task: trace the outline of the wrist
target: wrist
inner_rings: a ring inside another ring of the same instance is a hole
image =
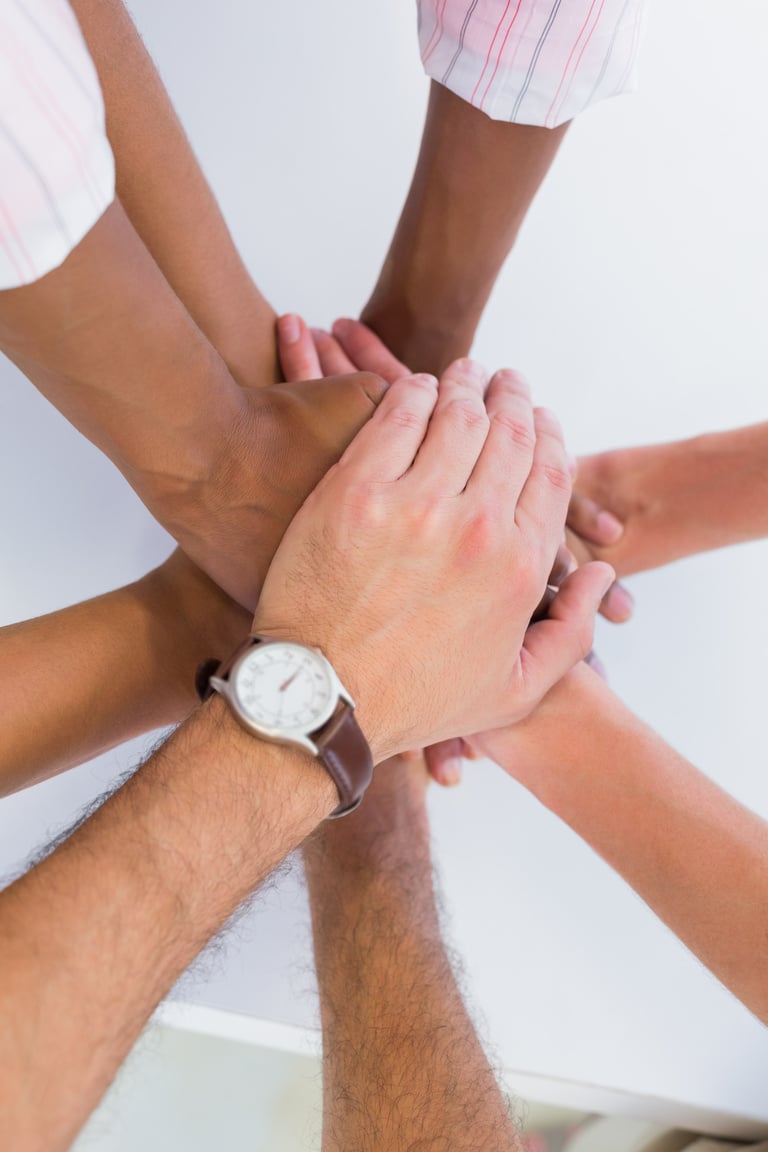
[[[361,321],[373,330],[393,353],[414,372],[429,372],[438,376],[454,360],[469,354],[482,309],[469,306],[451,298],[441,298],[437,291],[410,289],[404,286],[407,273],[401,273],[394,276],[394,283],[400,286],[399,294],[389,292],[383,285],[379,284],[361,314]]]
[[[129,587],[128,591],[141,606],[152,651],[152,666],[156,673],[151,690],[156,695],[162,695],[167,716],[165,723],[177,723],[199,704],[195,688],[195,672],[201,661],[211,657],[225,657],[248,632],[249,615],[219,588],[177,548],[164,564],[153,570]]]
[[[212,479],[223,467],[232,437],[237,435],[246,418],[247,408],[244,396],[218,353],[207,346],[199,350],[193,388],[191,380],[185,392],[183,407],[176,403],[171,413],[154,413],[153,422],[162,426],[162,436],[158,445],[151,436],[146,437],[147,452],[140,449],[117,463],[144,502],[173,533],[174,525],[198,521],[198,505],[208,494]],[[207,362],[201,373],[198,361],[202,355]]]

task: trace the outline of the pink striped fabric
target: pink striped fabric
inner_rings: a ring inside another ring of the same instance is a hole
[[[113,155],[106,137],[104,107],[98,78],[68,0],[0,0],[0,289],[14,288],[36,280],[62,263],[114,199],[115,186]]]
[[[495,119],[551,127],[564,123],[600,100],[634,90],[636,83],[636,63],[645,17],[645,0],[417,0],[422,58],[428,75]]]

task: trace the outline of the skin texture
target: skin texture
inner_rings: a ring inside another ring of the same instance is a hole
[[[629,711],[591,670],[581,665],[559,684],[532,717],[515,727],[487,734],[473,741],[479,751],[495,760],[574,830],[621,875],[692,952],[762,1021],[768,1023],[768,916],[768,826],[693,767]]]
[[[469,1152],[488,1147],[500,1152],[521,1152],[522,1145],[503,1095],[466,1010],[442,940],[434,890],[425,797],[428,778],[423,760],[411,765],[397,757],[380,766],[362,807],[348,820],[324,823],[305,843],[303,850],[311,906],[323,1034],[323,1152],[378,1152],[382,1149],[412,1148]]]
[[[396,386],[287,532],[268,575],[253,630],[319,642],[359,700],[358,716],[376,763],[401,750],[407,739],[429,744],[455,721],[499,724],[525,712],[590,647],[594,613],[612,570],[600,564],[579,569],[553,601],[553,617],[525,632],[525,650],[510,658],[510,627],[487,630],[489,574],[503,568],[505,586],[514,585],[514,614],[531,616],[557,546],[569,494],[568,470],[560,432],[547,418],[535,420],[529,399],[514,376],[497,375],[483,403],[480,370],[464,362],[436,388],[434,381],[407,380]],[[184,968],[270,870],[336,807],[338,795],[323,768],[303,753],[257,741],[238,726],[222,700],[214,699],[194,713],[136,775],[48,857],[0,894],[0,1113],[8,1147],[49,1152],[67,1148],[109,1083],[153,1009]],[[430,534],[432,520],[442,533],[462,525],[470,550],[413,546],[416,525]],[[486,663],[510,675],[480,678],[474,661],[456,662],[455,647],[467,651],[470,638],[479,638]],[[408,706],[416,667],[426,705],[417,718]],[[506,534],[514,543],[499,553],[499,518],[515,509]],[[438,612],[425,610],[426,588],[437,589]],[[355,562],[338,564],[349,551],[349,528],[355,531]],[[371,630],[371,604],[380,601],[380,626]],[[416,511],[403,516],[402,492]],[[392,568],[382,583],[381,567],[385,555]]]
[[[414,371],[438,373],[454,358],[468,354],[485,304],[530,206],[562,142],[567,125],[553,130],[494,121],[442,86],[433,81],[418,163],[402,214],[377,283],[361,317],[403,363],[411,365]]]
[[[0,678],[5,706],[0,739],[0,796],[16,791],[92,758],[139,734],[182,721],[198,704],[193,682],[197,665],[214,652],[229,652],[248,631],[250,617],[177,550],[163,565],[131,585],[43,617],[0,629]]]
[[[271,567],[263,587],[255,619],[259,630],[286,636],[284,614],[289,605],[302,642],[322,648],[353,695],[363,701],[371,695],[365,678],[376,663],[375,677],[407,686],[390,735],[395,741],[388,754],[420,746],[415,733],[426,725],[442,739],[478,731],[478,715],[504,712],[508,723],[526,714],[558,678],[591,649],[594,596],[598,604],[614,574],[608,566],[588,565],[571,574],[550,604],[548,617],[528,628],[552,571],[572,487],[560,427],[550,412],[532,409],[528,385],[512,371],[497,372],[489,383],[482,367],[460,359],[443,374],[438,393],[433,377],[406,377],[392,385],[376,412],[341,459],[305,501]],[[441,681],[416,692],[422,680],[416,638],[425,646],[443,631],[450,620],[452,638]],[[480,712],[455,691],[470,664],[474,669],[474,685],[486,701]],[[329,604],[317,574],[327,568],[343,571],[344,579]],[[351,634],[366,634],[356,668],[344,668]],[[475,594],[498,609],[475,618],[465,604]],[[400,598],[404,564],[409,578],[419,580],[419,597]],[[465,582],[454,584],[451,573],[464,568]],[[376,540],[375,558],[361,543]],[[442,729],[436,716],[451,717]],[[408,646],[399,639],[408,632]]]
[[[298,381],[310,379],[319,375],[353,370],[355,362],[363,363],[392,384],[407,375],[407,369],[365,325],[353,320],[341,320],[336,323],[333,335],[319,330],[308,330],[303,320],[296,315],[286,315],[278,321],[278,347],[282,370],[288,381]],[[459,738],[451,738],[424,750],[431,776],[443,786],[455,786],[461,781],[463,760],[473,756],[471,748]],[[564,545],[560,547],[548,580],[549,587],[559,587],[575,566],[572,555]],[[603,600],[600,612],[612,619],[624,619],[619,597],[626,593],[615,583]],[[536,615],[545,615],[548,610],[550,595],[548,591],[539,605]],[[580,506],[583,520],[587,520],[588,502],[582,499]],[[594,509],[587,527],[592,529],[596,516]],[[616,538],[613,531],[608,539]]]
[[[222,356],[236,382],[256,387],[279,379],[274,337],[275,313],[258,290],[241,260],[217,203],[197,161],[157,71],[121,0],[73,0],[72,4],[99,75],[107,116],[107,131],[116,161],[117,194],[129,219],[174,292],[201,331]]]
[[[0,345],[51,402],[118,466],[142,500],[197,564],[241,604],[253,607],[269,560],[295,510],[370,415],[387,385],[366,372],[303,385],[239,388],[222,359],[190,317],[141,242],[118,201],[105,214],[60,268],[30,286],[0,293]]]
[[[623,575],[658,567],[689,555],[768,536],[768,424],[762,424],[663,445],[625,449],[588,457],[579,462],[578,483],[581,492],[622,519],[625,529],[622,538],[611,547],[576,546],[582,559],[599,557],[607,560]],[[578,509],[571,508],[571,519],[578,528]]]
[[[285,316],[278,323],[278,342],[282,369],[288,380],[308,380],[320,374],[326,375],[361,370],[374,372],[391,383],[409,371],[371,329],[362,323],[351,319],[340,319],[334,324],[332,334],[315,328],[309,332],[301,319],[295,316]],[[583,561],[589,559],[592,545],[607,547],[621,540],[623,525],[616,516],[580,491],[573,493],[564,543],[571,555],[572,566],[576,565],[576,557]],[[632,615],[633,603],[631,596],[623,586],[617,583],[609,591],[601,608],[601,614],[614,623],[626,622]],[[576,462],[571,460],[572,478],[576,477]]]

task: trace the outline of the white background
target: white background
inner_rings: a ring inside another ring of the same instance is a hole
[[[759,0],[668,0],[653,11],[642,65],[642,93],[593,109],[572,129],[493,296],[475,350],[492,367],[510,363],[526,371],[541,401],[558,409],[574,452],[679,436],[764,419],[768,343],[766,274],[768,181],[764,133],[768,55],[768,11]],[[132,6],[257,282],[280,310],[298,310],[320,323],[358,310],[375,278],[410,178],[426,95],[409,1],[337,0],[271,5],[215,0],[137,0]],[[438,855],[455,942],[465,957],[469,991],[505,1065],[767,1116],[768,1040],[763,1030],[715,983],[606,867],[491,765],[470,768],[464,788],[432,796]],[[598,646],[616,689],[679,749],[746,802],[768,813],[764,722],[768,617],[763,595],[768,546],[754,545],[636,578],[637,618],[624,629],[601,628]],[[0,601],[5,623],[46,611],[128,581],[165,556],[169,543],[108,464],[5,363],[0,364],[0,467],[3,519]],[[312,1017],[312,973],[304,932],[306,914],[295,876],[279,886],[232,936],[226,958],[205,966],[184,994],[216,1006],[304,1023]],[[0,805],[0,865],[10,871],[136,755],[127,748]]]

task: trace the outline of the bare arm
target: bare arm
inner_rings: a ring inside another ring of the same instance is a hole
[[[615,514],[624,523],[624,533],[615,545],[585,549],[578,540],[571,544],[581,559],[599,557],[613,564],[620,576],[657,567],[693,554],[768,536],[768,423],[663,445],[624,449],[585,458],[579,462],[578,493]],[[577,501],[572,508],[569,523],[579,531],[581,507]]]
[[[193,320],[223,358],[238,383],[252,385],[270,384],[279,379],[274,346],[274,313],[253,282],[238,253],[218,205],[196,159],[163,84],[121,0],[71,0],[99,75],[107,113],[107,131],[116,161],[117,194],[134,227]]]
[[[214,654],[228,652],[248,630],[249,616],[177,551],[163,565],[133,584],[88,601],[39,618],[0,629],[0,683],[5,706],[0,738],[0,797],[77,765],[145,731],[179,723],[198,704],[193,682],[198,663]]]
[[[315,957],[320,993],[324,1062],[323,1152],[404,1148],[475,1150],[486,1147],[517,1152],[522,1147],[507,1105],[465,1007],[442,940],[434,893],[425,794],[427,778],[424,766],[395,759],[381,765],[362,808],[351,819],[321,826],[303,847],[312,911]]]
[[[253,607],[269,560],[294,512],[373,410],[385,386],[368,373],[306,385],[240,389],[217,352],[180,303],[116,201],[59,269],[29,286],[0,293],[0,346],[64,415],[118,466],[145,504],[199,565],[241,603]]]
[[[294,751],[256,742],[231,719],[222,701],[213,700],[186,725],[129,782],[51,856],[0,895],[0,1010],[4,1023],[0,1044],[0,1109],[7,1146],[37,1152],[66,1149],[102,1095],[154,1008],[202,947],[268,873],[339,802],[334,787],[323,768]]]
[[[477,746],[526,786],[612,866],[682,941],[757,1016],[768,1023],[768,829],[765,822],[721,790],[635,717],[587,667],[580,667],[561,683],[535,714],[520,726],[480,738]]]
[[[432,82],[421,149],[413,181],[394,237],[374,291],[361,317],[402,361],[417,371],[439,372],[455,357],[467,354],[486,303],[502,265],[512,247],[527,212],[561,144],[567,125],[554,129],[495,121],[438,83]]]
[[[561,437],[551,418],[535,417],[523,385],[508,374],[497,374],[483,403],[482,373],[467,364],[446,377],[439,392],[432,380],[411,380],[393,386],[372,419],[296,516],[270,568],[254,623],[256,631],[319,646],[357,698],[359,720],[377,763],[414,743],[430,743],[454,726],[499,727],[528,712],[564,670],[583,657],[590,646],[594,613],[611,571],[601,564],[581,569],[553,602],[555,619],[526,629],[552,565],[568,501],[567,466]],[[193,957],[267,873],[337,805],[339,795],[322,767],[302,752],[261,744],[237,725],[222,701],[214,700],[197,711],[127,784],[52,854],[0,895],[0,1107],[7,1144],[33,1152],[66,1149],[109,1082],[152,1010]],[[414,709],[414,674],[432,687]],[[480,666],[463,658],[473,646],[481,654]],[[503,606],[491,623],[488,602]],[[518,436],[507,432],[513,413]]]

